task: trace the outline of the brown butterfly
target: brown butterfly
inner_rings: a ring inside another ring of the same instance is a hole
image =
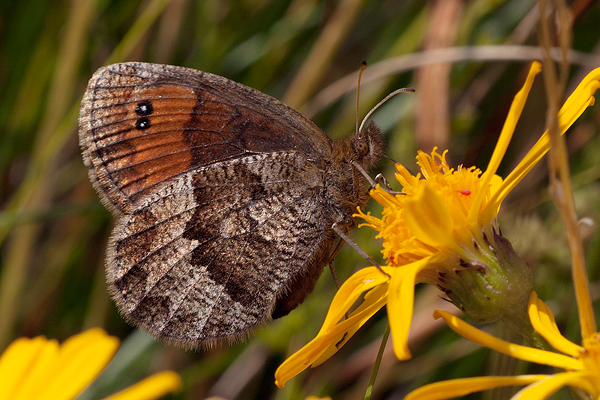
[[[368,198],[367,189],[353,161],[367,171],[380,159],[383,145],[379,130],[373,123],[350,138],[333,142],[317,126],[294,110],[270,96],[217,75],[175,66],[131,62],[111,65],[98,70],[90,80],[81,104],[79,140],[90,178],[102,201],[115,215],[117,222],[108,246],[106,266],[111,295],[126,319],[157,337],[191,348],[240,340],[265,321],[286,315],[300,304],[312,289],[329,259],[335,239],[332,224],[341,224],[346,231],[352,228],[352,215]]]

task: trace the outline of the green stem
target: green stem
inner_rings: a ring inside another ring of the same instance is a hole
[[[373,388],[375,381],[381,362],[384,350],[389,337],[390,332],[390,328],[389,324],[388,324],[382,338],[382,341],[376,358],[371,375],[367,389],[365,395],[364,400],[370,400]]]

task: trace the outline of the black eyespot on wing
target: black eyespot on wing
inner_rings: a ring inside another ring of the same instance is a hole
[[[154,108],[151,101],[147,100],[143,101],[142,101],[136,105],[135,111],[137,115],[142,116],[146,116],[150,115],[154,112]]]
[[[143,131],[149,129],[151,125],[150,120],[148,117],[141,117],[136,121],[135,125],[136,129]]]

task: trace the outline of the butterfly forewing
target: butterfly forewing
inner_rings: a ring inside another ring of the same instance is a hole
[[[86,164],[90,167],[90,176],[107,206],[122,213],[128,213],[137,202],[165,181],[190,170],[222,160],[232,159],[246,154],[284,150],[297,150],[316,159],[331,157],[331,140],[310,121],[282,103],[256,90],[215,75],[181,67],[142,63],[122,63],[101,68],[92,77],[82,102],[80,117],[80,142]]]

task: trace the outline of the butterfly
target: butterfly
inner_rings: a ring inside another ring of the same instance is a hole
[[[116,224],[107,247],[106,268],[109,291],[125,319],[156,337],[190,348],[205,347],[239,341],[268,320],[286,315],[300,304],[311,291],[330,257],[336,237],[332,226],[337,223],[347,231],[353,227],[352,213],[368,199],[368,192],[356,164],[368,171],[377,163],[384,150],[379,129],[372,122],[351,137],[333,142],[316,125],[288,106],[268,95],[220,76],[183,67],[133,62],[102,66],[91,78],[81,103],[79,122],[79,142],[90,179],[102,202],[115,215]]]

